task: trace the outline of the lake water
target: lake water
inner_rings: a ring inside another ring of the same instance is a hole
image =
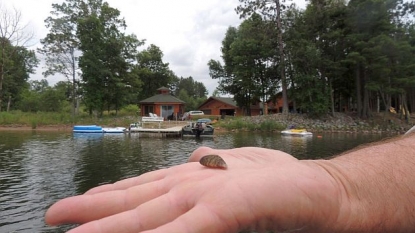
[[[185,163],[190,153],[200,146],[206,146],[223,149],[248,146],[255,146],[281,150],[291,154],[300,159],[313,158],[324,158],[332,156],[361,144],[380,140],[389,136],[377,134],[373,135],[345,134],[319,134],[306,138],[282,136],[278,133],[236,133],[218,134],[212,139],[150,138],[141,137],[137,134],[125,135],[73,135],[72,133],[27,131],[23,132],[0,131],[0,233],[17,232],[24,232],[31,233],[36,232],[53,233],[64,232],[74,226],[49,227],[45,225],[43,216],[47,208],[56,201],[63,198],[83,193],[89,189],[98,185],[117,181],[125,178],[139,175],[146,172],[179,164]]]

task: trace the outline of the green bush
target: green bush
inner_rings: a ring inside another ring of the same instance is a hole
[[[138,106],[133,104],[129,105],[128,105],[124,107],[119,111],[119,115],[121,116],[134,115],[139,115],[140,110]]]
[[[13,123],[14,121],[15,123],[14,115],[12,113],[6,112],[0,112],[0,124],[4,125],[8,125]]]
[[[229,119],[221,120],[220,122],[220,126],[226,129],[231,130],[238,129],[242,129],[247,128],[247,126],[246,121],[245,121],[241,118],[231,118],[233,119]]]

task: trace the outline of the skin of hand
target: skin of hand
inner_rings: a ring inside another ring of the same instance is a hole
[[[83,224],[69,231],[73,233],[135,233],[139,232],[152,233],[178,232],[183,233],[229,233],[244,230],[255,230],[261,232],[272,230],[276,232],[330,232],[338,222],[339,216],[348,216],[348,208],[340,208],[345,201],[344,193],[338,186],[338,182],[319,164],[310,160],[298,160],[290,155],[280,151],[261,148],[248,147],[225,150],[217,150],[206,147],[201,147],[193,152],[188,163],[147,173],[140,176],[93,188],[84,194],[60,200],[48,209],[44,220],[50,225],[57,225],[69,223]],[[227,170],[207,168],[198,163],[199,159],[208,154],[218,154],[225,160],[228,166]]]

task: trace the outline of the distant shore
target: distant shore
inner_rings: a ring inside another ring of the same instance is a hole
[[[302,114],[290,114],[287,118],[280,114],[276,114],[261,116],[257,116],[237,118],[227,118],[214,124],[216,132],[250,131],[253,125],[260,125],[266,122],[278,123],[282,127],[271,129],[271,131],[280,131],[286,126],[292,125],[296,127],[305,128],[312,132],[337,132],[354,133],[358,132],[363,133],[404,133],[414,125],[403,120],[399,119],[396,115],[387,113],[379,115],[367,120],[360,119],[343,113],[338,113],[334,116],[330,116],[323,118],[313,119],[309,118]],[[34,127],[30,125],[20,124],[13,124],[11,125],[0,125],[0,131],[48,131],[71,132],[73,128],[72,124],[37,125]],[[167,128],[177,126],[183,126],[188,123],[184,121],[166,121],[162,123],[162,128]],[[109,125],[102,124],[103,127],[128,127],[116,119],[112,121]],[[244,125],[238,124],[233,128],[227,127],[236,121],[247,123]],[[144,128],[158,128],[158,124],[146,124]],[[75,125],[83,125],[81,122]],[[260,129],[253,131],[262,131]]]

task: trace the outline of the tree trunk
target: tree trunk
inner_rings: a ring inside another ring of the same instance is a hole
[[[0,67],[0,113],[2,109],[3,90],[3,86],[4,74],[5,55],[5,45],[2,44],[1,58]]]
[[[279,49],[280,63],[280,72],[282,83],[282,88],[283,108],[283,114],[286,115],[288,114],[288,104],[287,85],[285,73],[285,62],[284,47],[282,35],[281,9],[280,2],[279,0],[275,0],[277,13],[277,20],[278,38],[277,36]]]
[[[295,100],[292,101],[293,107],[293,109],[295,113],[298,113],[297,109],[297,105]]]
[[[402,104],[404,112],[406,122],[409,123],[410,121],[410,113],[408,109],[407,99],[406,95],[407,97],[407,94],[403,94],[402,97]]]
[[[74,50],[72,47],[71,51],[72,61],[72,119],[73,123],[75,122],[76,108],[77,104],[76,99],[76,77],[75,60]]]
[[[368,118],[370,114],[369,111],[370,111],[369,104],[369,91],[365,89],[363,95],[363,110],[362,114],[363,118]]]
[[[376,109],[377,113],[380,113],[380,100],[379,93],[376,93],[377,98],[376,99]]]
[[[7,112],[9,112],[11,103],[11,96],[9,95],[7,107]]]
[[[403,96],[404,95],[400,94],[398,96],[398,102],[399,118],[402,119],[404,118],[403,103],[402,105],[403,101],[402,100]]]
[[[0,113],[2,110],[2,100],[3,98],[2,99],[3,95],[3,80],[4,76],[2,66],[0,63]]]
[[[367,75],[366,70],[361,70],[363,71],[363,75],[361,77],[361,86],[363,90],[363,112],[362,116],[365,118],[367,118],[371,116],[371,110],[369,100],[370,102],[370,95],[369,91],[365,88],[366,78],[367,80]]]
[[[356,101],[357,107],[356,112],[357,110],[358,117],[362,117],[362,104],[361,99],[362,101],[361,92],[361,85],[360,68],[359,64],[356,68],[356,76],[355,80],[356,90]]]
[[[378,94],[381,98],[381,99],[385,106],[385,111],[390,111],[391,105],[391,96],[387,94],[382,94],[384,93],[380,92]]]
[[[268,103],[266,102],[264,102],[263,107],[264,108],[263,111],[263,115],[268,115]]]
[[[334,93],[332,85],[332,82],[330,78],[329,83],[329,90],[330,94],[331,108],[331,114],[333,117],[335,113],[334,98]]]
[[[414,111],[415,107],[415,97],[414,88],[410,88],[410,90],[408,96],[409,97],[408,101],[409,105],[409,109],[407,110]]]

